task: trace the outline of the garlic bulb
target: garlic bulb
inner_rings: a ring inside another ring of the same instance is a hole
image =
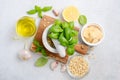
[[[27,60],[31,58],[32,57],[29,51],[25,49],[24,49],[20,51],[19,54],[19,58],[23,60]]]
[[[58,64],[58,61],[55,61],[51,63],[50,66],[51,70],[53,71],[57,68]]]

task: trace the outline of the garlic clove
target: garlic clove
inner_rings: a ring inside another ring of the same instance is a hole
[[[50,68],[53,72],[57,67],[58,65],[58,61],[55,61],[50,64]]]
[[[66,70],[66,65],[65,64],[61,64],[61,69],[60,70],[61,72],[65,72]]]
[[[22,60],[27,60],[31,58],[32,57],[29,51],[24,49],[25,50],[21,50],[19,53],[19,58]]]
[[[59,16],[59,12],[58,11],[54,9],[53,11],[52,11],[55,16]]]

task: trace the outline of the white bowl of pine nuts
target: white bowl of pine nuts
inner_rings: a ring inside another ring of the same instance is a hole
[[[80,56],[74,56],[72,57],[71,57],[67,65],[67,71],[69,75],[73,78],[78,79],[84,77],[89,71],[89,66],[88,62],[84,57]]]

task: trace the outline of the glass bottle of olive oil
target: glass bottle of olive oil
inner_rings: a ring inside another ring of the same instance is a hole
[[[36,29],[35,20],[31,17],[26,16],[22,17],[22,18],[18,20],[16,28],[16,32],[19,36],[26,37],[30,37],[34,35],[36,31]]]

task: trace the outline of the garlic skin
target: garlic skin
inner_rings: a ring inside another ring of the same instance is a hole
[[[61,69],[60,70],[61,72],[65,72],[66,70],[66,65],[65,64],[61,64]]]
[[[58,61],[55,61],[50,64],[50,68],[53,72],[57,67],[58,65]]]
[[[27,60],[31,58],[32,57],[29,51],[25,49],[24,49],[20,51],[19,54],[19,58],[22,60]]]

